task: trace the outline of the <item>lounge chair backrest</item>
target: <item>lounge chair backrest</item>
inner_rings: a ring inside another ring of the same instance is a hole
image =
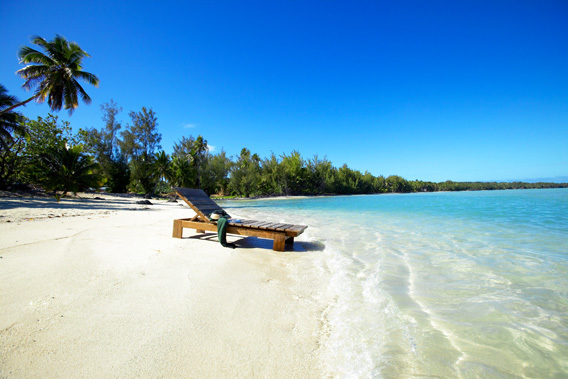
[[[199,189],[191,189],[179,187],[172,188],[177,192],[181,199],[183,200],[195,211],[198,218],[207,223],[213,223],[208,219],[211,213],[216,210],[222,210],[222,208],[215,203],[203,190]]]

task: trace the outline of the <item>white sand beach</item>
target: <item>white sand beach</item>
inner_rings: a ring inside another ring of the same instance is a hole
[[[291,267],[301,262],[307,252],[297,251],[275,252],[271,250],[272,241],[228,237],[240,247],[234,250],[221,247],[215,234],[199,238],[189,230],[182,239],[171,238],[173,218],[191,217],[192,211],[186,206],[161,200],[151,200],[155,205],[137,205],[134,198],[89,194],[80,199],[63,199],[59,203],[49,198],[0,197],[0,355],[0,376],[13,378],[26,377],[82,377],[87,378],[130,377],[317,377],[321,375],[318,352],[320,310],[312,295],[317,289],[299,285]]]

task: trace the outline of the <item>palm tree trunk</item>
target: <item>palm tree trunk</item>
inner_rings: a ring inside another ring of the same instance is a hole
[[[7,108],[0,111],[0,116],[12,110],[17,107],[24,105],[40,96],[40,94],[35,94],[35,95],[26,100],[15,104]]]

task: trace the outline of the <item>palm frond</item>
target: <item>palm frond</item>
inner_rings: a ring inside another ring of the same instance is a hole
[[[47,101],[52,110],[59,111],[63,107],[71,113],[78,105],[78,96],[87,104],[91,101],[89,96],[76,80],[80,79],[94,86],[98,86],[99,80],[95,75],[82,70],[82,59],[91,56],[83,50],[74,42],[68,42],[62,35],[56,35],[52,41],[48,41],[41,37],[37,36],[32,37],[31,42],[43,49],[44,53],[27,46],[21,47],[19,53],[20,63],[30,64],[16,72],[25,80],[23,88],[29,90],[36,87],[37,102]]]
[[[77,71],[79,72],[75,72],[75,76],[90,84],[96,86],[97,88],[99,84],[99,80],[97,76],[91,73],[86,72],[82,71]]]

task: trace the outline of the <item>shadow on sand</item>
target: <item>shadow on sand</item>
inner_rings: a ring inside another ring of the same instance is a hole
[[[272,251],[273,245],[273,240],[254,237],[239,237],[232,235],[227,235],[228,239],[228,242],[234,242],[237,248],[248,249],[254,249],[258,248]],[[286,246],[285,251],[309,252],[310,251],[323,251],[326,246],[322,243],[317,241],[313,242],[307,241],[295,241],[292,249],[288,246]],[[216,233],[207,233],[195,234],[188,237],[184,237],[184,239],[198,239],[210,241],[218,244],[218,238]]]

